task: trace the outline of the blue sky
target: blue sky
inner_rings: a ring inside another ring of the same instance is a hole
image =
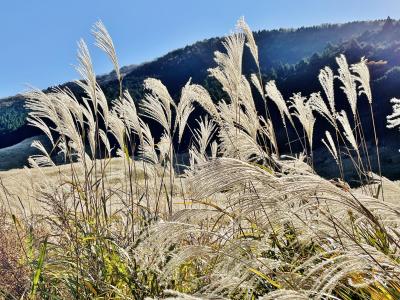
[[[253,30],[331,23],[392,17],[400,19],[400,0],[259,0],[140,0],[0,0],[0,97],[12,95],[25,90],[27,84],[42,88],[78,78],[73,66],[76,64],[76,42],[82,37],[90,44],[94,43],[89,31],[96,20],[101,19],[105,24],[113,37],[121,65],[136,64],[151,60],[169,51],[208,37],[225,35],[233,28],[237,19],[243,15]],[[98,49],[90,47],[97,73],[102,74],[111,70],[111,65]]]

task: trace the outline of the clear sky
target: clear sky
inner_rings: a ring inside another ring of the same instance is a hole
[[[233,28],[236,20],[243,15],[253,30],[342,22],[357,20],[383,19],[389,16],[396,19],[400,18],[400,0],[206,0],[44,0],[0,0],[0,97],[12,95],[25,90],[27,84],[42,88],[78,78],[74,68],[76,61],[76,42],[82,37],[90,44],[94,44],[90,32],[91,27],[99,18],[105,23],[114,40],[121,66],[129,64],[137,64],[151,60],[172,50],[209,37],[225,35]],[[111,71],[111,65],[107,60],[95,47],[91,47],[96,73],[101,74]]]

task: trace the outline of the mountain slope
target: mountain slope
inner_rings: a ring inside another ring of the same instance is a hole
[[[328,44],[337,44],[358,36],[365,32],[376,30],[383,26],[384,21],[371,21],[369,22],[354,22],[343,24],[332,24],[296,29],[284,29],[268,31],[264,30],[255,33],[255,37],[260,49],[260,60],[263,73],[268,73],[274,67],[278,67],[284,64],[294,64],[302,59],[310,56],[314,53],[322,51]],[[178,93],[181,87],[191,76],[194,82],[205,83],[207,75],[207,69],[214,65],[213,56],[214,50],[222,50],[221,38],[211,38],[171,52],[151,62],[136,66],[123,67],[122,71],[125,75],[124,83],[125,87],[130,89],[138,99],[141,95],[141,85],[144,78],[151,77],[160,78],[168,87],[173,95]],[[25,112],[23,108],[23,97],[19,95],[4,99],[0,99],[0,148],[12,145],[33,134],[24,124]],[[112,98],[117,96],[115,77],[111,74],[99,77],[99,81],[108,96]],[[65,84],[76,91],[76,86],[70,82]]]
[[[374,21],[357,22],[335,25],[330,24],[293,30],[282,29],[278,30],[255,32],[255,38],[259,48],[261,68],[264,80],[275,79],[286,100],[294,92],[302,91],[304,95],[321,90],[317,77],[320,69],[327,64],[336,70],[335,57],[340,53],[345,53],[350,63],[358,61],[364,55],[371,61],[370,67],[375,104],[378,122],[378,131],[382,144],[391,147],[391,140],[398,132],[385,130],[385,116],[392,110],[388,100],[393,97],[400,97],[400,59],[400,23],[391,19]],[[178,98],[180,89],[191,77],[193,82],[202,84],[207,88],[215,99],[221,98],[221,94],[218,84],[207,76],[207,69],[215,65],[213,59],[214,51],[222,49],[221,38],[211,38],[171,52],[151,62],[136,66],[123,67],[124,79],[123,84],[137,100],[142,98],[142,81],[148,77],[159,78],[168,88],[173,97]],[[17,96],[0,100],[0,148],[12,145],[38,133],[28,127],[21,122],[26,113],[23,108],[23,96]],[[119,94],[114,73],[99,77],[99,82],[109,99],[114,99]],[[245,52],[244,69],[247,74],[255,70],[250,54]],[[338,88],[336,92],[339,106],[346,106],[346,101],[344,96]],[[316,134],[316,147],[319,146],[320,137],[324,130],[324,124],[322,121]],[[74,83],[63,84],[79,95],[81,92]],[[370,128],[365,128],[368,140],[371,141]],[[368,112],[361,106],[361,114],[366,115]],[[262,109],[262,104],[259,99],[258,106]],[[272,106],[272,112],[277,113]],[[1,118],[2,114],[8,117]],[[11,127],[10,120],[14,122]]]

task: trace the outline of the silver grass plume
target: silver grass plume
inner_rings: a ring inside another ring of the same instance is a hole
[[[307,156],[305,152],[304,151],[300,153],[293,156],[289,155],[282,155],[283,160],[280,160],[276,161],[277,165],[282,169],[281,173],[285,173],[293,175],[309,175],[313,173],[314,172],[312,166],[311,166],[306,162]]]
[[[140,141],[143,142],[143,137],[141,128],[140,123],[140,119],[138,115],[135,103],[128,90],[124,90],[123,97],[113,101],[113,109],[117,114],[123,121],[128,130],[128,132],[131,131],[139,136]]]
[[[243,106],[235,107],[233,103],[228,103],[223,100],[221,100],[218,107],[221,120],[221,129],[219,132],[219,136],[221,140],[221,145],[220,149],[227,157],[234,157],[238,155],[245,160],[256,159],[257,157],[263,159],[266,155],[259,145],[256,136],[260,126],[259,122],[255,122],[250,113],[253,109],[249,108],[249,112],[243,110]],[[257,114],[254,112],[254,117],[258,120]],[[239,113],[240,119],[235,118]]]
[[[320,92],[316,93],[311,94],[308,102],[312,109],[317,112],[328,121],[331,125],[335,127],[335,115],[329,109],[322,98]]]
[[[125,137],[128,137],[128,135],[125,135],[126,130],[125,129],[125,125],[123,121],[118,115],[118,113],[114,110],[110,113],[109,120],[109,125],[108,123],[109,130],[116,139],[118,143],[119,147],[122,151],[125,151],[126,144]]]
[[[252,94],[251,88],[249,83],[245,76],[242,76],[242,78],[239,89],[239,95],[240,103],[245,109],[244,114],[241,114],[240,122],[239,126],[243,127],[249,134],[253,139],[256,139],[257,133],[259,129],[260,125],[258,121],[258,116],[256,108]]]
[[[350,124],[346,113],[343,109],[341,112],[337,114],[337,120],[339,121],[342,126],[344,130],[344,135],[352,147],[352,148],[358,152],[358,146]]]
[[[316,120],[313,114],[313,111],[306,97],[302,97],[301,93],[296,93],[291,97],[290,108],[294,109],[294,112],[291,114],[298,118],[304,129],[308,138],[310,148],[312,148],[313,140],[313,136],[315,121]]]
[[[34,90],[26,95],[27,99],[26,107],[31,111],[29,114],[28,122],[35,126],[41,126],[38,128],[42,129],[52,142],[53,146],[54,144],[51,131],[56,132],[59,136],[64,136],[68,138],[68,145],[80,159],[86,156],[84,142],[83,143],[81,132],[78,131],[77,122],[81,117],[77,110],[76,98],[69,97],[67,93],[60,93],[59,90],[46,94],[40,91]],[[54,128],[49,128],[46,124],[45,120],[49,120],[54,124]],[[92,132],[94,130],[92,124],[88,122],[88,132]],[[79,119],[75,116],[80,116]],[[90,136],[89,137],[89,141],[91,141]],[[81,109],[83,111],[82,106]]]
[[[364,243],[362,245],[350,241],[345,252],[338,249],[326,249],[326,252],[311,258],[300,266],[299,269],[305,270],[303,282],[308,282],[313,281],[312,290],[319,291],[315,294],[321,297],[325,294],[331,294],[337,286],[339,282],[346,280],[350,286],[358,288],[367,286],[374,282],[379,282],[385,285],[385,281],[382,277],[383,273],[388,272],[395,276],[392,272],[399,268],[394,266],[391,259],[386,255],[372,246]],[[361,274],[362,282],[356,282],[351,276],[355,274]],[[321,256],[327,257],[327,253],[331,258],[320,260]],[[384,270],[382,265],[386,265]]]
[[[339,78],[342,83],[341,89],[343,90],[346,95],[348,102],[350,105],[354,117],[356,115],[357,105],[357,94],[355,80],[355,76],[353,76],[350,72],[348,64],[346,58],[342,53],[340,56],[336,58],[336,61],[339,67],[338,71],[339,75],[334,77]]]
[[[259,119],[257,114],[251,114],[251,112],[246,110],[246,111],[241,110],[243,109],[239,109],[240,117],[240,124],[238,121],[237,127],[240,128],[248,134],[252,139],[256,141],[257,139],[257,133],[259,132],[260,128],[260,124]]]
[[[226,101],[222,100],[218,104],[219,114],[222,121],[221,124],[222,129],[219,134],[225,138],[226,142],[230,142],[229,148],[234,147],[238,148],[238,142],[233,142],[233,136],[236,140],[237,129],[240,129],[240,131],[248,136],[248,138],[252,139],[254,144],[257,144],[256,138],[257,132],[259,129],[259,122],[255,122],[246,111],[244,111],[242,106],[236,107],[231,103],[228,104]],[[239,114],[240,116],[240,120],[235,117]],[[258,119],[256,114],[255,117]]]
[[[77,81],[76,83],[84,89],[86,93],[89,97],[94,103],[96,113],[97,111],[96,86],[97,86],[96,77],[93,67],[89,51],[87,46],[85,42],[81,39],[78,44],[78,54],[77,54],[79,65],[75,68],[85,82],[84,83]]]
[[[139,153],[142,159],[153,164],[158,164],[159,160],[157,154],[155,150],[155,143],[150,129],[148,125],[140,119],[141,131],[143,135],[143,141],[144,142],[139,145]]]
[[[330,132],[326,131],[325,134],[327,141],[323,138],[322,141],[323,143],[326,147],[337,163],[338,163],[338,155],[336,147],[331,135]]]
[[[191,80],[190,78],[181,91],[181,95],[179,103],[176,110],[177,117],[176,118],[174,128],[179,127],[178,136],[178,141],[180,142],[182,138],[185,127],[186,127],[187,121],[191,113],[193,112],[194,108],[192,104],[194,100],[198,95],[194,91],[191,84]]]
[[[179,125],[178,138],[178,142],[181,142],[182,137],[184,132],[184,130],[187,124],[187,122],[191,113],[193,112],[194,108],[192,105],[186,105],[188,106],[184,106],[183,110],[179,113]]]
[[[220,67],[226,67],[230,70],[237,71],[233,74],[238,73],[240,78],[242,74],[242,70],[243,48],[245,39],[244,35],[239,32],[234,32],[234,33],[225,38],[225,39],[222,43],[226,51],[226,57],[220,61],[222,63]],[[219,60],[218,54],[216,58],[217,64]]]
[[[327,66],[323,69],[321,69],[318,77],[320,83],[323,88],[328,100],[329,105],[331,112],[332,116],[336,114],[335,104],[334,93],[334,77],[333,72],[330,67]]]
[[[24,95],[27,98],[25,106],[29,111],[27,119],[28,124],[37,128],[41,130],[49,139],[52,145],[54,146],[54,140],[52,135],[51,130],[45,121],[45,119],[58,121],[58,117],[56,105],[48,95],[41,91],[36,89]],[[57,126],[57,123],[54,124]]]
[[[99,129],[99,135],[100,139],[104,145],[108,155],[111,155],[111,145],[107,135],[105,131],[101,129]]]
[[[201,155],[198,150],[199,149],[196,149],[195,145],[191,145],[188,152],[189,152],[189,169],[195,169],[197,165],[203,163],[207,160],[205,156]]]
[[[248,25],[245,21],[244,17],[242,17],[238,20],[237,24],[237,28],[242,31],[245,35],[247,40],[246,44],[250,50],[250,51],[253,56],[254,60],[257,65],[258,69],[259,68],[259,62],[258,47],[256,43],[254,38],[253,33]]]
[[[217,121],[220,120],[219,113],[209,93],[203,86],[195,84],[190,84],[187,89],[189,89],[188,90],[184,92],[189,94],[184,97],[187,99],[191,101],[197,102],[201,107]]]
[[[400,125],[400,99],[394,98],[393,97],[390,101],[392,104],[392,108],[393,110],[392,114],[387,116],[387,128],[392,128],[399,127]]]
[[[29,165],[34,168],[43,167],[50,167],[55,166],[55,165],[51,158],[49,154],[42,143],[38,140],[34,140],[31,145],[33,147],[40,151],[41,154],[29,156],[28,161]]]
[[[239,96],[240,102],[251,115],[256,117],[257,116],[257,112],[252,93],[250,84],[246,77],[243,75],[240,83]]]
[[[168,119],[168,117],[163,107],[163,103],[158,100],[160,99],[151,94],[146,94],[144,99],[140,102],[139,106],[140,110],[140,115],[143,116],[147,117],[155,121],[161,125],[164,129],[166,131],[167,131],[169,135],[171,132],[171,124]]]
[[[258,142],[251,137],[248,133],[241,129],[231,126],[227,123],[222,130],[219,131],[219,138],[221,141],[220,145],[220,149],[224,157],[232,157],[230,158],[239,157],[244,161],[255,161],[260,159],[263,160],[268,156],[258,143]],[[234,143],[232,137],[234,137],[235,141]],[[236,146],[240,144],[240,147]]]
[[[346,211],[350,209],[356,218],[355,223],[366,221],[365,206],[376,211],[378,204],[383,210],[386,205],[376,199],[365,197],[361,201],[360,194],[355,198],[352,194],[339,189],[327,181],[312,174],[300,176],[285,176],[281,178],[277,178],[254,165],[231,159],[223,159],[215,161],[211,161],[197,169],[193,177],[194,199],[208,198],[222,190],[230,200],[229,205],[233,210],[236,205],[244,216],[249,216],[262,208],[268,210],[270,218],[274,220],[273,224],[281,218],[281,222],[294,221],[299,218],[298,227],[301,231],[311,229],[307,233],[301,234],[297,237],[306,240],[312,238],[319,239],[320,235],[326,236],[329,243],[317,257],[309,260],[322,263],[314,268],[315,263],[311,263],[309,268],[308,262],[299,266],[298,270],[310,270],[306,277],[300,278],[299,287],[307,286],[307,292],[318,297],[328,297],[331,291],[351,274],[360,272],[373,274],[379,270],[378,260],[390,267],[383,271],[390,270],[393,275],[397,267],[392,263],[391,259],[374,247],[358,244],[344,234],[340,237],[344,244],[343,248],[335,242],[330,242],[330,236],[335,235],[335,223],[344,224],[346,220]],[[252,182],[255,190],[253,196],[237,188],[248,181]],[[315,222],[319,224],[318,229],[314,226]],[[372,253],[375,257],[369,257],[368,253]],[[284,218],[285,210],[289,214]],[[270,222],[266,222],[264,226],[269,226]],[[240,257],[235,263],[240,264]],[[364,248],[368,248],[368,252],[364,252]],[[346,264],[349,264],[349,269],[345,268]],[[372,221],[373,217],[369,216],[368,219]],[[332,252],[326,247],[332,247]],[[235,251],[229,251],[234,256]],[[277,209],[271,212],[269,209]],[[345,251],[344,255],[340,254]],[[260,227],[262,223],[258,223]]]
[[[367,98],[369,103],[372,104],[372,94],[370,86],[370,75],[367,63],[368,63],[368,60],[363,57],[362,57],[359,63],[353,64],[350,68],[353,72],[357,74],[358,76],[354,77],[356,78],[354,79],[360,83],[359,90],[359,95],[364,94],[365,94]]]
[[[228,125],[232,127],[235,127],[235,118],[236,116],[234,106],[233,104],[228,103],[223,99],[219,101],[218,106],[219,114],[222,121],[225,126]]]
[[[222,53],[217,50],[214,54],[214,59],[218,66],[215,68],[208,70],[211,76],[212,76],[221,83],[223,89],[230,97],[232,102],[237,106],[238,96],[238,90],[242,76],[242,64],[244,41],[244,34],[236,32],[225,38],[222,44],[226,50],[226,53]]]
[[[278,89],[274,80],[267,82],[266,86],[265,87],[266,92],[266,96],[270,98],[276,105],[280,113],[284,126],[286,126],[285,115],[293,125],[293,121],[289,112],[289,110],[284,99],[282,95]]]
[[[96,121],[94,115],[94,113],[89,103],[89,99],[83,97],[82,102],[83,100],[83,105],[81,105],[81,110],[83,115],[86,119],[86,123],[88,124],[85,135],[86,135],[89,142],[89,144],[92,156],[94,156],[95,152],[96,144],[95,138],[96,140]]]
[[[54,146],[54,140],[50,129],[46,123],[42,118],[34,116],[29,113],[28,112],[27,122],[29,125],[37,128],[43,132],[50,141],[53,146]]]
[[[54,103],[58,103],[58,102],[62,103],[66,106],[67,106],[71,113],[74,117],[75,118],[78,125],[83,126],[84,122],[83,114],[82,110],[82,106],[72,92],[72,91],[67,88],[65,89],[57,88],[56,87],[50,95],[55,98],[51,99]]]
[[[112,63],[113,63],[114,69],[116,73],[118,81],[121,81],[121,76],[120,69],[115,49],[112,39],[103,23],[99,20],[100,21],[97,21],[93,27],[92,32],[95,38],[96,42],[96,46],[98,47],[106,53],[109,57]]]
[[[264,96],[264,94],[263,89],[259,78],[256,74],[252,73],[250,79],[251,77],[251,81],[256,88],[259,93],[263,98]]]
[[[216,127],[213,121],[208,119],[207,115],[204,119],[200,117],[200,120],[197,120],[199,127],[194,130],[194,134],[193,138],[196,143],[198,148],[199,154],[205,157],[206,155],[206,150],[215,132]]]
[[[75,135],[75,144],[80,145],[82,137],[79,137],[79,135],[85,136],[82,132],[77,131],[77,126],[83,130],[86,128],[86,134],[88,140],[92,155],[93,156],[95,152],[95,136],[96,124],[92,110],[87,98],[83,98],[83,104],[79,104],[78,100],[76,98],[70,90],[66,90],[56,89],[52,96],[54,97],[53,101],[60,103],[59,108],[66,106],[65,115],[67,116],[70,123],[69,130],[67,130],[71,133],[65,135],[70,137]],[[106,107],[107,111],[105,115],[107,115],[108,111],[108,106]],[[83,148],[80,152],[84,152]],[[74,127],[76,131],[72,130]],[[67,109],[70,113],[66,112]],[[69,117],[70,114],[72,118]]]
[[[208,116],[205,116],[205,119],[201,118],[198,120],[196,120],[199,126],[199,128],[194,129],[193,136],[194,141],[189,150],[190,158],[192,162],[190,167],[194,167],[197,162],[197,164],[205,162],[207,159],[207,155],[206,150],[211,141],[212,138],[215,133],[216,126],[214,122],[208,119]],[[218,145],[215,141],[212,145],[211,152],[212,150],[211,157],[216,158]]]
[[[172,149],[171,148],[172,142],[169,136],[169,135],[164,132],[161,137],[159,142],[158,142],[156,146],[159,151],[160,155],[159,156],[159,160],[160,162],[167,161],[168,163],[169,164],[173,155],[173,153],[171,153]]]
[[[98,105],[101,109],[101,111],[98,111],[98,113],[103,119],[105,124],[107,125],[108,121],[108,117],[110,110],[109,108],[107,99],[103,91],[97,82],[96,87],[96,93],[97,103]]]
[[[167,132],[171,132],[170,131],[172,120],[171,106],[176,106],[168,91],[164,84],[160,80],[152,78],[149,78],[144,81],[144,88],[151,92],[145,94],[145,101],[141,103],[141,107],[143,111],[148,117],[153,119],[161,124]]]
[[[272,122],[270,118],[266,121],[261,115],[259,118],[261,123],[261,127],[260,129],[263,134],[268,138],[272,145],[275,151],[279,148],[278,147],[277,141],[275,136]]]

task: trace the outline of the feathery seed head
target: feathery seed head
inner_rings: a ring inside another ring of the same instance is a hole
[[[323,144],[324,144],[337,163],[338,163],[338,155],[336,147],[331,135],[330,132],[326,131],[325,133],[327,141],[324,139],[322,139]]]
[[[358,146],[349,121],[346,113],[343,109],[341,112],[337,114],[337,119],[340,123],[342,126],[344,130],[344,135],[354,150],[358,151]]]
[[[244,17],[242,17],[238,20],[237,24],[237,28],[242,31],[245,34],[247,41],[246,45],[248,46],[253,57],[256,63],[258,68],[260,68],[259,66],[258,47],[256,43],[254,38],[253,33],[247,23],[245,22]]]
[[[92,32],[96,40],[96,46],[98,47],[106,53],[109,57],[112,62],[119,81],[122,79],[121,77],[119,64],[118,61],[114,45],[112,39],[103,23],[99,20],[100,21],[97,21],[93,27]]]
[[[127,132],[133,131],[135,134],[139,135],[140,140],[143,141],[143,136],[141,130],[140,122],[135,103],[128,90],[124,90],[123,97],[113,101],[113,109],[121,119],[122,119],[127,130]]]
[[[293,115],[297,117],[305,130],[309,143],[311,149],[312,147],[313,134],[315,122],[315,118],[312,112],[312,109],[309,102],[308,103],[307,98],[302,96],[300,92],[291,96],[290,108],[294,109]]]
[[[245,39],[242,33],[236,32],[225,38],[226,39],[222,43],[226,50],[226,53],[222,53],[216,50],[214,59],[218,66],[215,68],[209,69],[210,76],[212,76],[219,81],[222,86],[223,90],[228,94],[232,102],[238,105],[238,91],[241,79],[242,79],[242,64],[244,41]]]
[[[217,121],[219,120],[219,115],[218,111],[207,90],[203,87],[199,85],[190,83],[190,79],[181,91],[181,97],[177,109],[177,121],[179,125],[179,141],[181,140],[185,126],[186,126],[189,116],[194,109],[192,103],[196,102],[208,113]]]
[[[331,112],[332,116],[336,114],[335,106],[334,93],[334,78],[333,71],[327,66],[323,69],[321,69],[318,77],[321,85],[323,88],[328,100],[329,105]]]
[[[335,117],[332,113],[328,108],[321,96],[320,92],[316,93],[311,94],[308,102],[312,109],[317,112],[328,121],[335,127]]]
[[[350,105],[354,117],[356,115],[357,105],[357,94],[356,89],[355,78],[350,72],[348,64],[346,58],[342,53],[340,56],[336,58],[336,61],[339,67],[338,71],[339,75],[334,77],[339,78],[343,85],[341,88],[344,92],[346,95],[348,102]]]
[[[167,89],[161,81],[153,78],[149,78],[144,81],[144,88],[151,92],[145,94],[145,99],[141,100],[140,107],[143,115],[152,119],[162,125],[165,130],[170,134],[172,125],[172,117],[171,106],[175,106],[175,104],[169,93]]]
[[[75,68],[85,82],[84,85],[82,82],[80,85],[85,91],[95,104],[97,108],[96,98],[95,93],[96,95],[96,76],[93,67],[88,47],[82,38],[78,43],[78,54],[77,54],[79,65]]]
[[[280,113],[283,122],[286,127],[285,116],[286,116],[293,125],[293,122],[287,106],[285,100],[284,100],[282,95],[278,89],[274,80],[272,80],[268,82],[267,83],[265,87],[266,92],[266,96],[270,98],[276,105]]]
[[[363,57],[362,57],[359,63],[353,64],[350,68],[353,72],[357,74],[359,76],[355,76],[355,80],[359,82],[360,83],[359,90],[359,95],[364,94],[365,94],[369,103],[372,104],[372,94],[370,86],[370,75],[367,63],[369,61]]]

